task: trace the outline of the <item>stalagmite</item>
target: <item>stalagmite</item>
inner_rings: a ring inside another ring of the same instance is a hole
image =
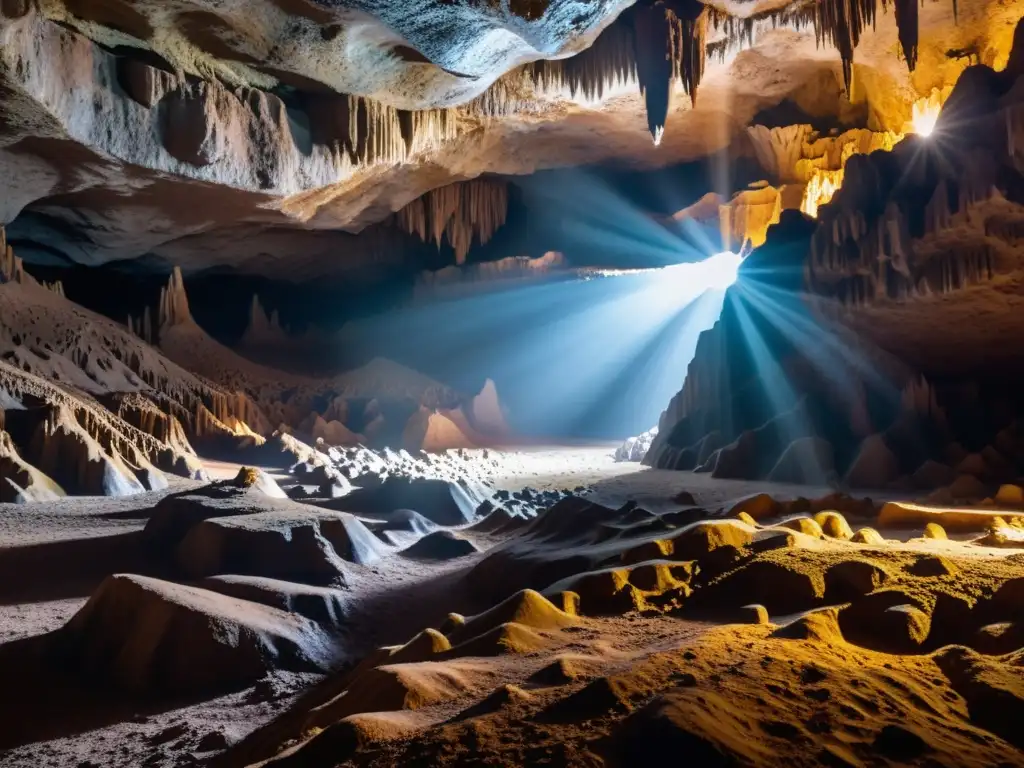
[[[934,388],[923,375],[918,378],[908,381],[901,392],[901,406],[905,411],[929,418],[941,425],[946,421],[945,413],[938,403]]]
[[[5,229],[0,226],[0,283],[7,282],[13,282],[22,283],[25,279],[25,274],[23,264],[21,259],[15,255],[13,248],[7,242]]]
[[[504,182],[485,179],[475,179],[449,185],[433,190],[397,212],[396,219],[399,227],[425,241],[433,241],[440,248],[442,241],[446,237],[456,254],[456,263],[463,264],[474,239],[480,244],[486,244],[506,220],[508,204],[508,189]]]
[[[174,267],[172,274],[166,287],[161,289],[158,319],[158,325],[160,329],[190,322],[192,320],[181,272],[179,267]]]
[[[268,315],[258,296],[254,293],[250,307],[248,324],[238,346],[247,346],[258,347],[270,344],[278,344],[287,343],[287,335],[281,325],[278,311],[274,310]]]
[[[840,188],[843,181],[844,171],[840,169],[835,171],[820,170],[808,181],[801,206],[803,212],[812,217],[817,217],[819,207],[828,203]]]

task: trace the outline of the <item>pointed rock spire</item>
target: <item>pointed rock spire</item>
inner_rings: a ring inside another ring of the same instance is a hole
[[[192,322],[188,301],[180,268],[175,266],[166,287],[161,289],[160,301],[158,317],[158,324],[161,329]]]

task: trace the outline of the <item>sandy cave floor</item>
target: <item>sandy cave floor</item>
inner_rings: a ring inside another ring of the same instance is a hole
[[[318,675],[273,671],[257,684],[222,696],[155,699],[116,692],[108,679],[86,679],[40,658],[37,637],[62,627],[109,573],[136,573],[173,579],[165,566],[151,560],[138,538],[155,505],[163,496],[203,485],[179,480],[167,491],[120,499],[71,499],[40,505],[0,506],[0,766],[93,766],[253,765],[268,756],[268,744],[295,743],[295,712],[307,709],[323,687]],[[680,652],[692,659],[688,648],[705,648],[696,663],[714,687],[699,705],[710,713],[731,698],[753,697],[748,714],[728,707],[718,716],[741,740],[745,729],[796,694],[786,687],[799,684],[799,665],[820,663],[819,650],[843,676],[842,689],[878,683],[850,681],[858,675],[858,650],[851,657],[840,639],[827,638],[827,649],[802,649],[788,662],[798,680],[769,683],[769,697],[756,696],[734,681],[756,678],[774,644],[764,625],[745,626],[726,636],[718,625],[657,611],[603,611],[600,619],[574,619],[571,626],[532,624],[521,616],[537,615],[536,609],[516,613],[529,629],[519,640],[501,640],[507,652],[457,657],[445,665],[444,683],[424,682],[425,705],[399,707],[385,716],[351,715],[352,727],[381,735],[393,746],[362,753],[352,763],[369,765],[434,765],[471,758],[478,750],[485,764],[618,765],[615,750],[592,741],[622,730],[603,711],[630,712],[630,700],[650,699],[652,692],[693,676],[681,670]],[[587,499],[614,509],[633,499],[655,516],[679,514],[672,497],[685,488],[712,516],[737,497],[769,492],[776,499],[825,496],[830,489],[711,479],[708,475],[654,470],[610,458],[612,445],[525,448],[511,452],[491,452],[487,479],[496,489],[571,489],[586,485]],[[390,557],[354,571],[346,589],[352,597],[345,639],[354,658],[371,652],[377,646],[401,644],[451,610],[468,616],[493,603],[480,601],[480,575],[466,578],[511,540],[509,534],[464,529],[459,531],[481,551],[451,560],[413,561],[405,557]],[[858,765],[858,726],[819,756],[822,764]],[[959,542],[918,542],[916,552],[963,557]],[[213,479],[234,477],[239,467],[229,462],[206,462]],[[991,744],[978,759],[1014,753],[1005,743]],[[801,533],[795,546],[813,553],[827,549]],[[1003,557],[1007,553],[974,548],[971,559]],[[394,702],[371,702],[356,712],[394,709]],[[427,729],[413,750],[401,734]],[[894,754],[918,746],[897,734]],[[757,726],[788,739],[785,724]],[[915,535],[912,530],[885,534],[901,540]],[[657,582],[675,583],[668,571],[657,575]],[[581,532],[600,521],[576,520]],[[466,720],[467,707],[485,717]],[[784,606],[789,620],[803,613]],[[296,762],[295,765],[333,765],[333,762]],[[939,706],[929,717],[948,716]],[[593,599],[584,592],[583,613]],[[707,649],[721,658],[707,663]],[[626,551],[623,562],[637,561]]]

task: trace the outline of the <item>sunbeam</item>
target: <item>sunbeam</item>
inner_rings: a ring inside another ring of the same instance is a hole
[[[717,322],[726,290],[736,279],[741,257],[728,251],[700,261],[655,269],[617,270],[581,269],[570,279],[527,283],[504,289],[417,306],[361,321],[350,335],[378,355],[381,350],[468,391],[478,389],[485,374],[496,382],[514,426],[525,435],[622,437],[655,425],[661,409],[681,383],[701,332]]]

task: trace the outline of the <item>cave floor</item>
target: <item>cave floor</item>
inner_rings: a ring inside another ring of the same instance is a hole
[[[316,675],[274,671],[254,686],[222,696],[188,700],[149,699],[115,693],[108,679],[89,680],[44,661],[45,642],[80,609],[103,579],[111,573],[132,573],[174,579],[165,566],[151,560],[140,538],[156,503],[167,494],[199,487],[202,483],[178,480],[167,491],[117,499],[81,498],[29,505],[0,505],[0,678],[5,681],[0,699],[0,766],[203,766],[219,752],[285,712],[317,679]],[[773,485],[761,482],[715,480],[707,475],[652,469],[611,459],[611,445],[540,446],[490,452],[488,481],[500,490],[587,488],[588,499],[615,509],[631,499],[657,515],[681,509],[671,498],[685,489],[714,517],[731,501],[761,491],[781,499],[827,495],[831,489]],[[423,562],[393,556],[357,573],[346,587],[352,601],[347,623],[354,657],[380,645],[402,643],[445,611],[474,612],[482,607],[466,593],[466,575],[513,536],[462,530],[480,551],[450,560]],[[593,637],[621,666],[629,667],[632,652],[644,656],[702,634],[701,626],[662,616],[633,616],[608,619]],[[510,661],[494,662],[487,679],[495,684],[517,679]],[[213,477],[234,477],[240,465],[209,461],[207,467]],[[568,651],[581,646],[571,638],[563,644]],[[281,473],[283,468],[267,467],[270,473]]]

